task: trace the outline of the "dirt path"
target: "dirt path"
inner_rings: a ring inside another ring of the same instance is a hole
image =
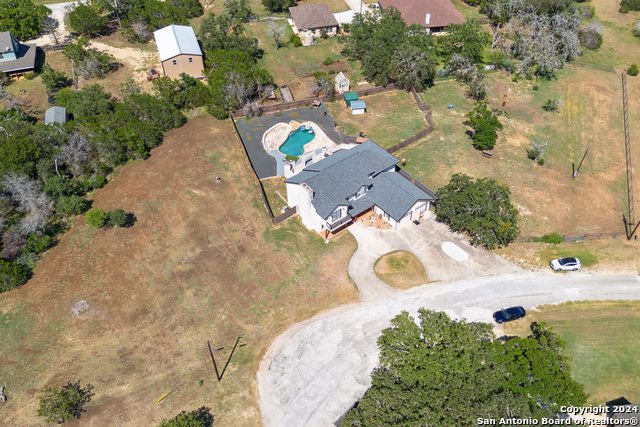
[[[93,47],[101,51],[106,52],[112,55],[117,59],[132,69],[136,82],[140,83],[146,81],[147,72],[149,68],[158,68],[161,64],[157,52],[145,52],[141,50],[132,48],[119,48],[95,41],[91,41],[90,47]]]

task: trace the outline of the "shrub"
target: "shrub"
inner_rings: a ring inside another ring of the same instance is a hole
[[[105,177],[101,175],[94,175],[87,179],[87,183],[89,184],[92,189],[97,189],[101,188],[105,185],[107,181]]]
[[[127,213],[123,209],[117,208],[118,209],[111,210],[108,214],[108,222],[110,226],[125,227],[128,222]]]
[[[629,66],[627,70],[627,74],[628,74],[631,76],[637,76],[640,72],[640,67],[636,64],[634,63]]]
[[[39,236],[34,234],[30,234],[28,238],[27,246],[25,248],[23,252],[31,252],[37,254],[39,254],[43,252],[47,249],[52,246],[53,240],[51,236]]]
[[[69,80],[63,72],[51,68],[49,64],[44,64],[42,69],[41,76],[43,82],[47,90],[56,90],[61,89],[69,85]]]
[[[331,69],[331,70],[328,71],[328,73],[334,75],[332,74],[336,74],[336,70]]]
[[[38,75],[39,74],[33,73],[29,73],[24,75],[25,80],[31,80],[35,79]]]
[[[603,43],[603,39],[602,35],[597,32],[585,30],[579,32],[579,37],[580,45],[588,49],[592,50],[596,50],[601,47],[602,43]]]
[[[326,39],[328,38],[328,34],[326,28],[322,28],[320,31],[320,35],[322,39]]]
[[[42,394],[39,399],[40,407],[36,413],[40,416],[45,417],[45,422],[52,423],[58,423],[70,421],[74,418],[78,418],[82,412],[82,407],[89,402],[94,394],[91,390],[93,389],[93,385],[87,384],[84,388],[80,387],[80,380],[74,383],[70,382],[61,388],[57,387],[45,387]]]
[[[106,223],[108,218],[108,214],[101,208],[96,207],[89,210],[86,215],[86,223],[93,227],[100,228],[104,227]]]
[[[527,158],[531,160],[536,160],[540,154],[540,152],[534,149],[527,149]]]
[[[303,45],[302,41],[299,36],[299,35],[292,33],[289,37],[290,42],[292,43],[294,47],[299,47]]]
[[[27,279],[27,274],[22,266],[8,260],[0,259],[0,293],[15,289]]]
[[[541,158],[537,160],[537,164],[541,166],[543,166],[545,162],[546,161],[542,158]]]
[[[210,409],[204,406],[189,412],[184,411],[173,418],[162,420],[158,427],[212,427],[214,422],[214,415],[210,413]],[[198,381],[198,386],[202,385],[202,381]]]
[[[344,23],[342,27],[343,31],[348,32],[346,33],[350,32],[350,24],[348,23]]]
[[[556,232],[552,232],[554,233],[547,234],[543,236],[542,240],[546,243],[559,244],[563,242],[563,236],[560,235]]]
[[[329,66],[335,62],[334,60],[329,57],[328,57],[324,60],[323,65],[325,66]]]
[[[58,199],[56,206],[56,211],[61,214],[68,215],[80,215],[84,213],[90,207],[90,202],[86,198],[74,195],[68,197],[62,197]]]
[[[534,91],[537,91],[539,88],[540,87],[536,84],[535,83],[532,87],[533,92]]]
[[[640,10],[640,0],[622,0],[620,3],[619,13],[627,13],[630,11],[636,11]]]
[[[542,109],[548,112],[557,112],[563,105],[563,103],[562,98],[552,98],[547,100],[546,100],[542,107]]]

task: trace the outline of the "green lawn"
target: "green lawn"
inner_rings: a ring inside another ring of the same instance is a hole
[[[640,401],[640,337],[640,301],[600,301],[592,302],[569,303],[553,306],[544,306],[538,311],[530,311],[527,315],[527,322],[517,322],[505,325],[505,334],[527,335],[526,325],[532,322],[547,322],[553,329],[567,344],[565,354],[573,358],[571,363],[575,380],[585,385],[585,391],[590,395],[589,403],[598,405],[621,396],[634,403]]]
[[[338,41],[338,37],[332,37],[326,40],[317,39],[317,45],[305,47],[294,47],[289,41],[289,37],[292,32],[291,27],[284,21],[275,21],[280,25],[286,26],[286,33],[282,41],[284,45],[276,51],[273,39],[266,35],[268,22],[253,23],[246,26],[247,34],[252,37],[257,37],[260,42],[259,46],[263,49],[265,53],[259,64],[267,69],[272,75],[279,86],[288,85],[291,89],[296,100],[303,99],[310,94],[308,83],[312,81],[312,74],[317,71],[326,71],[333,70],[337,73],[341,71],[351,80],[353,87],[362,78],[359,72],[357,63],[348,62],[340,53],[341,47]],[[334,62],[331,66],[325,67],[322,62],[327,58],[331,58]]]
[[[512,81],[511,76],[503,72],[487,74],[490,106],[504,111],[507,115],[501,119],[505,129],[500,132],[491,159],[484,158],[472,145],[464,117],[473,107],[473,101],[464,97],[464,88],[455,80],[440,82],[422,94],[423,101],[431,105],[434,130],[432,135],[394,154],[407,159],[406,171],[434,190],[447,183],[453,173],[463,172],[476,177],[491,177],[509,185],[521,216],[522,235],[541,235],[555,231],[564,234],[577,234],[586,228],[598,227],[601,232],[619,231],[621,214],[626,204],[624,181],[625,172],[624,163],[620,84],[619,77],[613,73],[568,66],[549,81]],[[527,158],[527,149],[531,148],[530,140],[544,139],[549,142],[544,158],[545,166],[539,166]],[[562,97],[563,106],[558,113],[546,113],[541,107],[547,99]],[[572,179],[572,162],[577,166],[587,148],[589,152],[577,178]],[[640,115],[634,98],[630,116],[632,120]],[[507,94],[505,108],[501,106],[502,97]],[[590,198],[591,194],[598,194],[605,198]]]
[[[366,114],[355,116],[351,114],[351,110],[345,107],[344,102],[338,101],[327,104],[328,108],[342,131],[348,135],[356,135],[360,132],[364,133],[375,142],[383,147],[388,148],[403,141],[426,128],[425,114],[419,110],[412,96],[404,91],[395,91],[363,97],[367,107]]]
[[[271,209],[274,216],[278,216],[281,212],[282,207],[289,205],[286,201],[287,196],[286,187],[284,182],[285,178],[283,177],[276,177],[265,179],[261,181]]]

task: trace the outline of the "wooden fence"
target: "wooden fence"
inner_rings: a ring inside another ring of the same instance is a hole
[[[41,49],[46,52],[54,52],[64,50],[64,48],[70,44],[71,43],[65,43],[61,44],[51,45],[42,46]]]
[[[414,181],[414,185],[415,185],[422,190],[434,198],[434,202],[437,198],[434,192],[429,188],[416,179]]]
[[[288,210],[282,214],[275,217],[269,205],[267,197],[265,193],[264,188],[257,174],[253,165],[240,136],[240,133],[232,117],[231,121],[234,127],[235,133],[249,163],[250,167],[257,182],[259,191],[263,201],[263,205],[273,225],[277,224],[287,219],[297,213],[297,207]]]
[[[424,112],[425,111],[429,111],[430,109],[430,105],[424,103],[418,93],[412,87],[411,91],[410,91],[420,110]]]
[[[280,112],[311,105],[314,101],[329,102],[329,97],[313,97],[304,100],[288,102],[264,106],[260,106],[260,114],[266,114]],[[355,92],[361,97],[377,94],[385,92],[399,90],[394,84],[389,84],[391,85],[359,90]],[[241,118],[246,116],[243,109],[240,109],[230,114],[232,118]],[[344,100],[344,94],[335,94],[335,100]],[[325,107],[323,111],[327,111]]]
[[[391,154],[397,151],[408,146],[409,145],[419,140],[432,132],[434,127],[433,123],[431,119],[431,113],[429,110],[425,116],[425,120],[427,124],[427,128],[418,133],[414,135],[402,142],[393,146],[386,151]]]

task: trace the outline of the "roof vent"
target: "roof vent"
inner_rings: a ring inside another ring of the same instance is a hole
[[[369,172],[368,177],[370,179],[372,179],[375,174],[375,171],[370,173]]]

